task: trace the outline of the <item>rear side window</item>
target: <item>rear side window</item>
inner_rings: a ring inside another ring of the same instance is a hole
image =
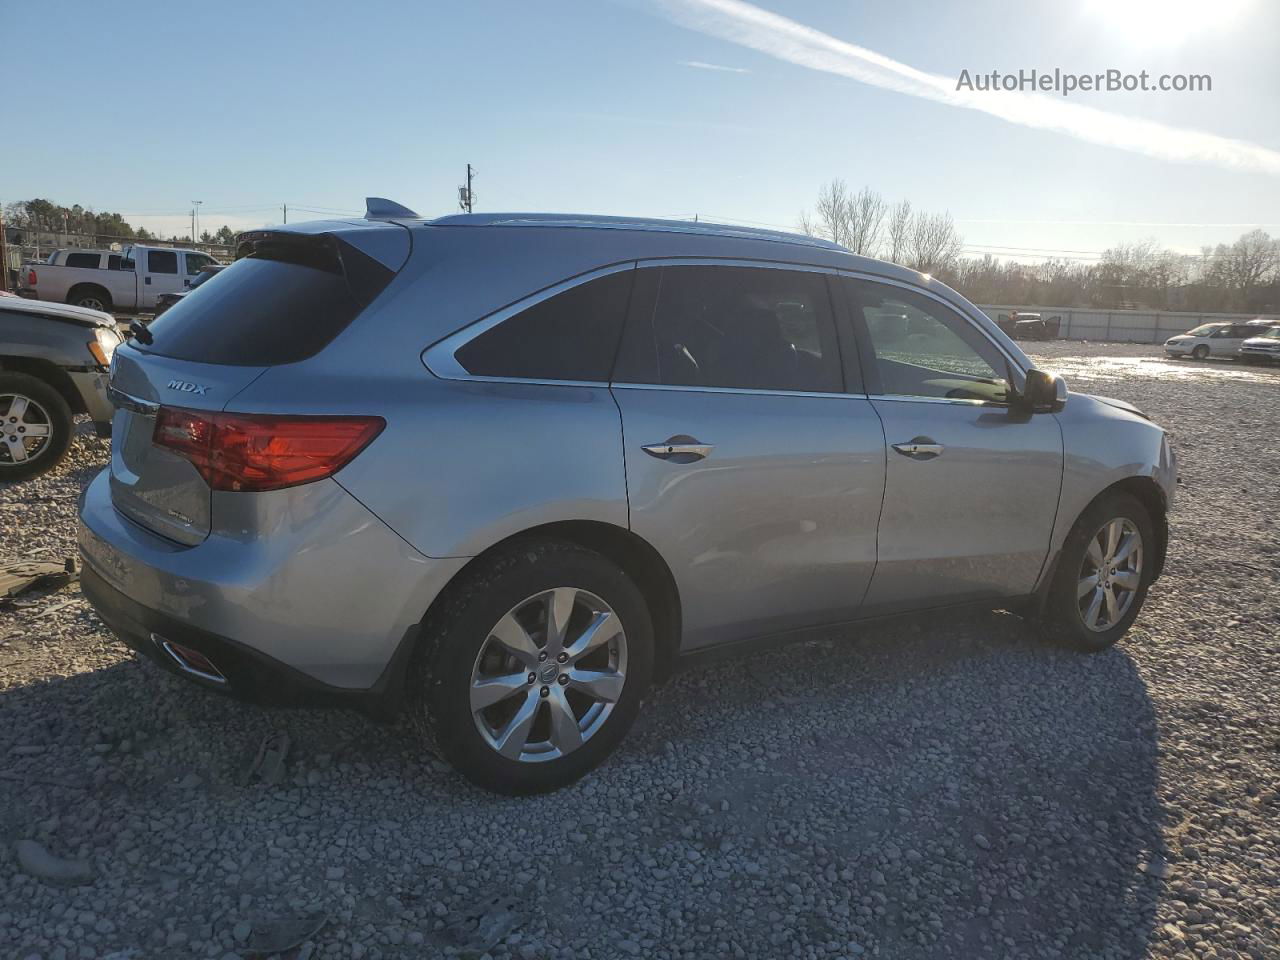
[[[843,388],[827,285],[823,274],[782,269],[726,266],[676,266],[641,269],[622,358],[614,378],[619,381],[670,385],[809,392],[840,392]]]
[[[67,255],[65,265],[69,267],[90,268],[96,269],[100,266],[101,258],[101,254],[77,253],[71,253]]]
[[[148,262],[148,272],[155,274],[174,274],[178,272],[176,252],[172,251],[152,250],[147,252]]]
[[[454,355],[463,368],[475,376],[546,380],[608,382],[626,312],[635,270],[628,269],[584,282],[515,314],[458,349]]]
[[[297,362],[316,354],[344,329],[388,284],[395,273],[345,242],[331,236],[303,237],[287,235],[262,235],[242,245],[242,258],[219,273],[218,283],[206,283],[193,290],[151,323],[152,344],[133,343],[140,350],[178,359],[225,365],[265,366]]]

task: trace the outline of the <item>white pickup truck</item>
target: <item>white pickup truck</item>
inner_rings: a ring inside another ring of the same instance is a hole
[[[57,250],[44,262],[24,264],[19,275],[19,295],[31,299],[74,304],[96,310],[145,311],[153,309],[160,294],[184,292],[201,272],[201,268],[219,262],[207,254],[188,250],[135,245],[123,248],[120,252],[88,250]]]

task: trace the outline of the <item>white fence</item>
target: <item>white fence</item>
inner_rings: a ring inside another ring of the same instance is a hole
[[[1061,317],[1059,336],[1064,339],[1154,343],[1160,343],[1172,336],[1184,332],[1204,323],[1217,322],[1242,322],[1258,318],[1258,314],[1239,314],[1113,310],[1005,305],[980,305],[981,309],[994,321],[1013,313],[1038,313],[1047,319]],[[1265,319],[1273,319],[1280,325],[1280,316],[1262,315]]]

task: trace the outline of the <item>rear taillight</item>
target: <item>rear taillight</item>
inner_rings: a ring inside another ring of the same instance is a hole
[[[29,269],[27,280],[27,284],[34,287],[37,283],[37,272],[33,269]]]
[[[153,444],[171,450],[190,461],[214,490],[237,491],[266,491],[297,485],[331,476],[354,458],[386,425],[381,417],[337,416],[333,417],[212,413],[164,406],[159,410],[153,434]]]

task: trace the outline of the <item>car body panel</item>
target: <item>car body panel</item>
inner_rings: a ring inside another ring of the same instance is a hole
[[[96,340],[96,330],[117,331],[114,319],[108,314],[64,304],[47,304],[11,297],[0,300],[0,368],[5,367],[5,358],[20,361],[32,360],[53,364],[67,376],[99,433],[105,436],[114,411],[107,395],[107,378],[97,359],[89,350],[89,342]]]
[[[1025,414],[994,405],[895,397],[872,400],[883,421],[889,447],[885,494],[879,529],[878,565],[866,599],[867,611],[890,612],[911,607],[926,595],[941,603],[1025,595],[1032,591],[1048,553],[1062,483],[1063,441],[1058,422],[1052,414]],[[891,445],[916,440],[942,445],[941,454],[928,460],[898,454]]]
[[[418,623],[434,597],[464,562],[430,560],[414,550],[332,480],[251,496],[219,492],[216,511],[227,519],[222,529],[195,547],[186,547],[151,532],[127,519],[114,507],[106,472],[93,479],[82,497],[79,542],[84,561],[110,585],[133,600],[210,633],[238,639],[316,679],[339,688],[366,689],[375,683],[405,635]]]
[[[875,568],[877,523],[884,486],[884,436],[878,417],[865,397],[661,388],[617,384],[613,387],[623,418],[632,530],[656,548],[669,565],[683,601],[684,649],[695,649],[719,642],[854,618]],[[714,446],[707,458],[687,463],[652,457],[640,448],[684,434]]]

